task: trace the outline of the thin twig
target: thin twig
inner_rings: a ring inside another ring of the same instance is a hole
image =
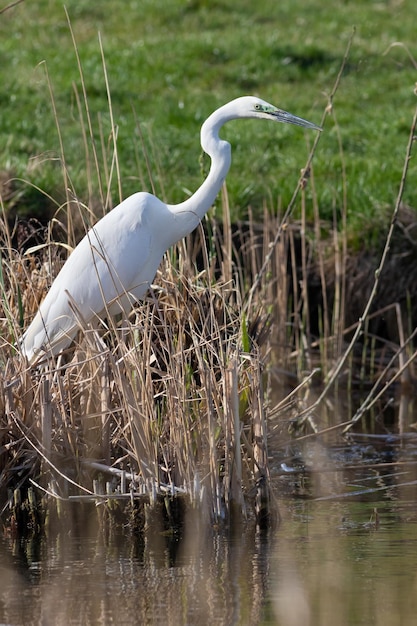
[[[363,330],[365,322],[369,316],[370,310],[378,290],[379,282],[381,274],[387,260],[396,223],[404,191],[415,135],[417,123],[417,107],[416,107],[411,125],[404,164],[398,193],[389,229],[380,261],[379,265],[375,272],[375,278],[371,293],[366,304],[362,315],[359,319],[355,332],[348,347],[336,366],[330,374],[325,386],[322,392],[313,404],[303,412],[310,412],[315,410],[326,396],[342,370],[357,341]],[[358,411],[354,418],[349,422],[349,428],[345,429],[344,433],[359,420],[363,413]]]
[[[101,180],[99,162],[92,124],[89,103],[87,95],[86,86],[84,78],[84,74],[73,29],[67,8],[64,6],[66,17],[72,40],[77,63],[80,78],[87,123],[93,154],[95,166],[99,184],[100,199],[103,207],[105,206],[105,202],[104,197]]]
[[[118,129],[114,121],[111,94],[107,71],[102,40],[100,31],[98,35],[101,55],[102,59],[103,71],[106,88],[111,128],[111,137],[113,145],[112,164],[112,170],[113,168],[113,162],[115,167],[118,186],[119,204],[123,199],[121,179],[119,161],[118,157],[117,142]],[[106,202],[106,206],[110,205],[109,202],[111,175],[108,182],[108,188]]]
[[[377,394],[376,392],[381,382],[382,377],[396,357],[402,352],[407,344],[410,343],[417,333],[417,327],[408,339],[405,345],[401,346],[390,361],[390,362],[379,377],[355,414],[342,433],[345,433],[351,429],[354,424],[358,422],[365,413],[371,409],[393,383],[400,378],[417,356],[417,351],[414,351],[412,355],[406,360],[396,372],[385,384]]]
[[[270,249],[264,260],[263,264],[259,272],[255,278],[254,282],[248,294],[246,310],[250,308],[253,297],[260,284],[262,279],[267,271],[276,247],[295,205],[300,189],[304,187],[320,138],[320,131],[316,136],[305,166],[302,170],[297,185],[273,240],[270,244]],[[353,29],[337,76],[333,87],[328,97],[328,103],[323,113],[320,125],[323,129],[326,118],[332,111],[334,97],[337,91],[347,62],[355,33],[355,29]]]
[[[85,492],[89,494],[94,493],[82,485],[73,480],[69,477],[60,471],[46,456],[41,449],[41,445],[37,441],[37,445],[29,438],[21,424],[19,419],[18,419],[12,414],[12,418],[15,424],[25,439],[36,452],[54,471],[68,482],[72,484],[76,487]]]
[[[25,0],[15,0],[17,1],[13,2],[2,9],[0,9],[0,14],[1,14],[10,9],[16,6],[24,1]]]

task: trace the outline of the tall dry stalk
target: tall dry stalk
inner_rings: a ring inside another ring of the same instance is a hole
[[[0,223],[2,266],[1,285],[0,405],[1,469],[0,498],[7,502],[7,488],[16,489],[32,481],[47,498],[136,499],[147,504],[163,499],[183,498],[208,521],[218,523],[229,518],[233,510],[246,517],[253,510],[259,521],[269,515],[272,500],[268,459],[269,406],[271,377],[264,377],[264,365],[273,363],[278,378],[290,374],[310,385],[318,344],[325,375],[343,352],[331,378],[333,383],[353,350],[344,351],[346,294],[346,196],[343,203],[342,238],[334,236],[335,282],[332,310],[320,238],[320,220],[311,162],[318,143],[316,139],[289,208],[277,217],[265,208],[262,226],[255,223],[250,211],[247,223],[231,225],[226,186],[222,189],[223,226],[208,218],[204,227],[166,253],[153,287],[145,301],[126,320],[107,319],[93,328],[80,321],[80,332],[75,346],[62,357],[50,360],[43,369],[30,371],[12,346],[37,308],[61,262],[62,244],[57,244],[52,227],[45,242],[22,255],[14,249],[6,218]],[[82,89],[75,88],[89,182],[88,206],[79,201],[67,173],[66,158],[59,131],[59,113],[53,105],[60,143],[60,154],[67,197],[62,207],[68,219],[61,224],[66,236],[65,250],[70,250],[81,233],[98,217],[113,204],[111,190],[116,182],[118,199],[122,194],[117,151],[117,127],[111,111],[111,100],[102,48],[103,67],[111,120],[111,140],[109,149],[98,119],[98,139],[90,113],[81,64],[74,39]],[[321,332],[317,340],[313,335],[309,282],[313,266],[319,277],[322,306],[318,315]],[[312,181],[315,250],[307,239],[307,197],[304,186]],[[301,226],[288,220],[301,190]],[[347,56],[347,52],[322,121],[329,115]],[[355,337],[364,329],[364,320],[359,320]],[[364,318],[370,319],[370,306],[365,308]],[[403,367],[410,363],[400,352]],[[304,394],[302,385],[293,394]]]
[[[13,365],[2,372],[2,383],[9,399],[4,408],[6,421],[10,426],[6,464],[11,473],[23,454],[29,454],[32,460],[24,475],[51,496],[63,498],[85,498],[85,493],[94,493],[93,500],[101,496],[93,486],[98,462],[102,472],[114,475],[114,468],[131,476],[126,494],[121,493],[121,482],[117,481],[102,493],[124,496],[130,492],[133,497],[150,501],[160,497],[184,497],[213,523],[229,519],[232,510],[247,517],[256,500],[245,495],[256,493],[261,465],[263,474],[262,490],[268,480],[266,423],[262,417],[262,457],[259,425],[254,436],[251,423],[252,404],[247,401],[248,396],[258,397],[262,383],[260,379],[262,354],[266,354],[268,341],[267,326],[261,333],[263,304],[256,301],[248,319],[243,311],[242,296],[233,279],[235,263],[231,258],[232,234],[230,230],[225,248],[226,259],[219,255],[200,254],[206,266],[203,270],[190,263],[186,243],[182,242],[175,251],[165,256],[153,288],[145,302],[134,310],[129,318],[116,324],[111,319],[96,328],[85,326],[81,319],[79,337],[66,356],[47,361],[43,368],[30,371],[8,342],[2,345],[2,360]],[[34,291],[29,272],[37,274],[37,264],[10,251],[15,260],[10,266],[20,275],[28,275],[27,290]],[[7,279],[6,299],[13,303],[12,293],[16,283],[10,275]],[[267,408],[260,399],[257,406],[263,416]]]

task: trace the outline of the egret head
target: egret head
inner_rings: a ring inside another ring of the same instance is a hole
[[[244,96],[229,103],[235,105],[237,117],[250,118],[267,119],[279,122],[292,124],[316,130],[321,130],[321,128],[315,124],[278,108],[259,98],[251,96]]]

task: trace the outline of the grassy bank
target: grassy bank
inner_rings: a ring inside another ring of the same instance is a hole
[[[63,7],[55,2],[22,3],[1,14],[2,61],[0,73],[3,89],[0,129],[0,164],[5,182],[13,176],[27,180],[10,182],[2,192],[6,207],[28,215],[44,215],[45,208],[55,208],[30,185],[36,185],[62,202],[66,183],[57,159],[62,158],[46,75],[48,71],[65,152],[65,166],[77,196],[91,206],[114,205],[119,198],[139,189],[155,189],[158,195],[172,202],[179,202],[201,182],[198,135],[201,123],[214,108],[238,95],[253,93],[318,123],[353,28],[357,31],[345,74],[315,162],[316,192],[322,220],[331,223],[347,202],[348,226],[353,239],[366,230],[370,239],[384,226],[395,197],[414,98],[415,69],[404,48],[387,48],[401,40],[413,52],[417,8],[410,3],[341,3],[333,8],[330,20],[328,5],[317,0],[307,6],[298,2],[230,2],[184,2],[172,1],[140,3],[104,2],[96,7],[87,2],[68,2],[67,6],[82,67],[92,129],[98,147],[101,174],[111,166],[111,134],[112,130],[98,34],[100,30],[112,100],[113,120],[117,128],[120,180],[115,171],[102,190],[85,165],[85,140],[82,129],[87,127],[86,111],[82,105],[82,86],[71,34]],[[233,164],[228,183],[232,219],[246,215],[249,205],[261,217],[265,200],[270,209],[287,203],[308,150],[306,136],[301,131],[236,122],[224,131],[233,144]],[[413,208],[417,203],[415,185],[409,185],[403,200]],[[147,164],[142,156],[146,147]]]

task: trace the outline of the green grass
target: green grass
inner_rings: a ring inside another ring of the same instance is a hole
[[[95,138],[101,154],[100,135],[107,146],[111,128],[98,33],[101,32],[115,123],[118,128],[118,152],[124,197],[140,189],[152,189],[136,122],[140,122],[156,193],[171,202],[179,202],[201,183],[199,128],[211,110],[239,95],[254,93],[300,116],[319,123],[353,27],[357,30],[348,65],[334,104],[335,116],[327,121],[314,165],[316,190],[322,219],[331,221],[343,208],[343,184],[348,186],[348,223],[353,236],[369,231],[370,238],[384,228],[397,191],[415,99],[413,91],[417,73],[403,48],[398,47],[383,55],[392,42],[402,41],[416,57],[415,41],[417,5],[410,2],[341,2],[331,7],[324,0],[311,2],[258,0],[258,2],[149,0],[138,3],[116,0],[99,2],[69,0],[66,4],[82,65]],[[85,203],[99,197],[97,183],[88,191],[89,172],[86,168],[82,130],[86,123],[85,111],[81,120],[75,94],[81,95],[81,82],[69,27],[62,4],[41,0],[35,3],[25,2],[0,15],[1,50],[0,55],[1,102],[0,133],[0,169],[31,183],[62,200],[64,183],[59,162],[53,159],[59,154],[59,143],[45,71],[45,62],[53,90],[68,172],[75,192]],[[314,136],[295,127],[240,121],[228,125],[222,133],[233,145],[233,163],[227,182],[233,217],[244,215],[249,204],[260,216],[265,200],[270,207],[288,203]],[[17,181],[14,186],[21,194],[13,209],[30,215],[41,214],[48,203],[30,186]],[[417,207],[416,165],[412,164],[404,201],[413,207]],[[110,184],[114,205],[118,200],[118,183],[114,175]],[[338,131],[342,139],[343,155],[338,140]],[[111,149],[104,158],[110,164]]]

